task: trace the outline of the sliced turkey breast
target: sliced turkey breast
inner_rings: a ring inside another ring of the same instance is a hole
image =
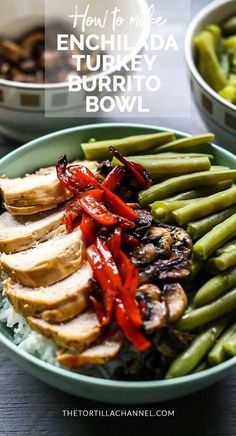
[[[100,336],[102,332],[102,328],[100,325],[96,315],[92,310],[88,310],[70,321],[62,324],[51,324],[41,319],[31,317],[27,318],[28,322],[32,329],[36,330],[39,333],[53,340],[59,346],[66,348],[73,349],[78,351],[82,351],[92,343]]]
[[[37,205],[59,204],[72,197],[70,192],[62,187],[57,177],[56,171],[56,167],[49,167],[47,168],[43,168],[33,174],[28,174],[24,177],[20,178],[11,179],[4,177],[0,177],[0,189],[3,200],[8,205],[20,207]],[[92,169],[96,168],[96,162],[88,161],[76,161],[76,165],[80,163]]]
[[[7,253],[14,253],[28,248],[34,245],[36,241],[49,239],[51,232],[58,228],[62,223],[63,219],[64,209],[60,209],[52,212],[45,212],[30,216],[22,216],[16,217],[5,211],[0,217],[0,251]]]
[[[20,252],[21,253],[8,254],[2,253],[0,260],[2,269],[15,281],[25,286],[34,287],[47,286],[55,283],[67,277],[78,269],[81,265],[83,263],[84,251],[85,246],[80,228],[78,228],[71,233],[63,233],[53,239],[40,243],[33,248]]]
[[[120,351],[122,346],[123,336],[121,332],[117,331],[111,335],[106,337],[100,342],[91,346],[81,353],[72,353],[68,351],[63,351],[57,355],[57,361],[62,365],[70,369],[77,369],[85,365],[92,364],[105,364],[110,361],[114,359]]]
[[[59,202],[49,203],[51,204],[42,205],[26,206],[20,207],[9,205],[5,203],[3,203],[4,208],[13,215],[18,215],[16,216],[23,215],[25,216],[30,215],[37,214],[44,211],[48,211],[54,209],[62,203]]]
[[[85,310],[88,304],[88,300],[89,282],[92,277],[92,271],[87,261],[80,269],[65,279],[50,286],[32,289],[21,285],[8,278],[3,283],[4,292],[10,302],[16,311],[26,317],[29,316],[39,316],[46,321],[55,323],[64,321],[73,317]]]

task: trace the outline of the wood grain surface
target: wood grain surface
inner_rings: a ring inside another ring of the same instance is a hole
[[[124,407],[97,403],[73,397],[50,387],[35,379],[26,373],[9,359],[4,351],[0,350],[0,436],[18,435],[23,436],[29,435],[40,436],[46,435],[53,436],[68,436],[77,435],[86,436],[90,435],[101,436],[149,435],[164,436],[234,436],[236,432],[236,371],[231,373],[229,377],[209,388],[196,394],[174,401],[150,405]],[[174,410],[175,417],[163,418],[139,418],[121,417],[117,418],[87,417],[62,417],[64,409],[83,410],[104,410],[129,409]],[[145,122],[184,130],[194,134],[207,131],[193,104],[191,119],[151,120]],[[6,139],[0,137],[0,156],[4,155],[16,147]],[[203,0],[192,0],[192,14],[209,2]],[[158,4],[158,0],[151,2]]]

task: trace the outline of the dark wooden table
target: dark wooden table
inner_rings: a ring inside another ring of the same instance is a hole
[[[164,410],[174,410],[175,416],[167,418],[137,418],[121,417],[117,418],[85,417],[77,418],[63,417],[63,409],[81,409],[86,410],[91,409],[108,410],[125,409],[121,406],[103,404],[76,398],[51,388],[30,376],[12,362],[2,350],[0,350],[1,365],[0,370],[0,436],[7,436],[13,434],[22,436],[29,435],[48,435],[52,436],[67,435],[79,435],[83,436],[92,435],[100,436],[110,435],[119,436],[128,434],[151,435],[177,436],[181,435],[222,436],[232,436],[236,434],[236,416],[234,407],[236,407],[236,380],[234,371],[228,378],[205,390],[180,400],[173,401],[159,404],[138,406],[138,409]],[[207,131],[193,105],[191,119],[169,119],[153,120],[153,123],[194,133]],[[4,155],[16,147],[8,140],[0,138],[0,156]],[[206,4],[208,0],[193,0],[192,5],[192,12],[194,13]],[[131,406],[126,409],[137,409],[137,406]],[[151,119],[143,122],[152,123]]]

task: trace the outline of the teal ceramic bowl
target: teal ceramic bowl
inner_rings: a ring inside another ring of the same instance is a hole
[[[33,376],[61,390],[83,398],[112,403],[134,404],[155,402],[177,398],[197,391],[225,377],[236,365],[236,356],[217,366],[195,374],[168,380],[141,382],[130,382],[106,380],[83,375],[50,365],[19,349],[13,342],[9,330],[0,323],[0,342],[2,346],[15,361]],[[28,143],[5,157],[0,162],[0,173],[12,177],[16,177],[35,170],[40,167],[55,164],[59,156],[66,153],[69,159],[82,157],[80,143],[88,140],[92,137],[98,139],[113,139],[126,136],[158,132],[166,129],[153,126],[128,124],[99,124],[84,126],[66,130],[48,135]],[[214,154],[217,163],[236,169],[236,156],[213,144],[209,149],[210,153]],[[176,131],[177,137],[185,137],[190,135]]]

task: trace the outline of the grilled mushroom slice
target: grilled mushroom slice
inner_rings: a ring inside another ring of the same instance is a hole
[[[149,243],[147,244],[141,244],[132,252],[131,257],[132,262],[138,267],[142,267],[147,265],[154,261],[157,257],[159,253],[157,248],[153,243]]]
[[[144,284],[152,282],[152,283],[159,279],[160,281],[177,280],[184,279],[188,277],[191,271],[191,265],[190,261],[183,256],[175,257],[166,260],[157,260],[152,264],[147,267],[141,271],[139,276],[140,278],[140,285]]]
[[[169,322],[173,322],[179,319],[183,314],[187,306],[188,302],[187,297],[182,287],[179,283],[168,283],[170,284],[165,284],[163,288],[163,295],[165,299],[166,303],[168,307],[169,317]]]
[[[168,312],[166,302],[161,297],[161,293],[160,289],[156,286],[152,284],[147,284],[140,287],[137,291],[136,299],[140,302],[144,302],[146,306],[147,310],[144,322],[144,328],[147,333],[151,333],[155,330],[164,326],[165,326],[168,320]]]
[[[139,218],[138,222],[136,224],[136,231],[137,233],[141,233],[142,231],[146,230],[151,226],[153,221],[153,217],[151,213],[148,211],[140,209],[137,209],[136,212]]]
[[[170,231],[172,242],[172,252],[173,252],[177,255],[182,255],[188,258],[191,256],[192,252],[192,242],[191,238],[187,232],[183,229],[178,227],[172,227],[171,226]]]
[[[159,257],[169,257],[171,252],[172,242],[171,235],[169,229],[167,229],[163,227],[151,226],[148,230],[145,236],[144,241],[145,242],[151,242],[156,245],[157,249],[158,249]]]

